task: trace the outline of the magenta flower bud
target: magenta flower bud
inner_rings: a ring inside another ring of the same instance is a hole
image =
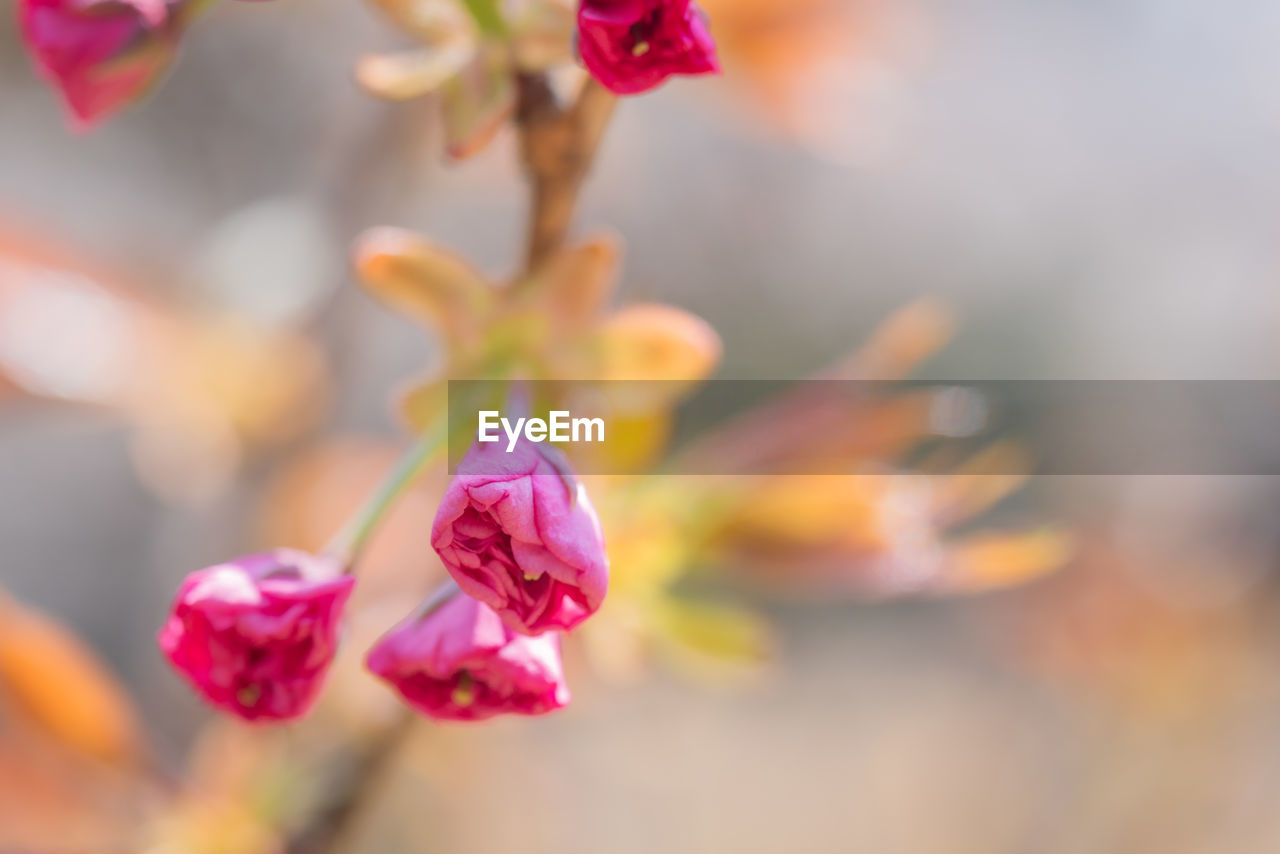
[[[339,617],[355,583],[337,560],[289,549],[277,549],[190,573],[179,588],[168,620],[158,635],[159,646],[172,664],[209,704],[247,720],[286,720],[301,716],[313,705],[336,649]]]
[[[690,0],[582,0],[578,10],[578,49],[583,63],[594,78],[611,91],[620,95],[641,93],[659,85],[673,74],[696,75],[720,72],[715,46],[701,9]]]
[[[537,637],[514,634],[491,608],[465,595],[456,595],[427,615],[414,615],[394,628],[376,644],[367,657],[367,669],[389,683],[411,707],[435,719],[476,721],[502,714],[541,715],[566,706],[571,701],[560,658],[558,634],[551,632]]]
[[[600,523],[584,489],[533,443],[522,438],[509,453],[505,443],[474,444],[462,461],[440,504],[432,529],[432,545],[461,590],[496,610],[508,627],[521,634],[536,635],[552,629],[569,630],[600,608],[608,586],[608,569]]]
[[[77,127],[87,128],[144,95],[166,70],[175,52],[180,23],[166,0],[18,0],[19,20],[24,40],[40,73],[59,89]]]

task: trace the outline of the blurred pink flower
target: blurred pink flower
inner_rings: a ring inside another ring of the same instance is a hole
[[[335,651],[339,617],[355,583],[336,560],[289,549],[279,549],[196,571],[185,578],[173,603],[171,615],[158,636],[159,645],[172,664],[210,704],[247,720],[283,720],[303,716],[315,700]]]
[[[522,439],[509,454],[504,443],[474,444],[460,464],[438,510],[432,528],[432,544],[462,591],[495,609],[507,626],[522,634],[535,635],[552,629],[569,630],[598,610],[608,586],[608,567],[599,520],[582,486],[561,471],[537,445]]]
[[[174,55],[180,23],[165,0],[18,0],[19,20],[24,40],[41,74],[58,88],[71,113],[73,124],[83,130],[144,95],[166,70]]]
[[[657,86],[674,74],[695,75],[720,72],[715,46],[700,8],[690,0],[583,0],[578,9],[578,47],[583,63],[592,75],[609,90],[621,95],[641,93]]]
[[[381,639],[366,658],[369,670],[389,683],[412,707],[433,718],[455,720],[481,720],[505,713],[528,715],[544,714],[566,706],[571,698],[563,676],[558,634],[551,632],[535,637],[513,633],[490,607],[459,593],[430,613],[409,617]]]

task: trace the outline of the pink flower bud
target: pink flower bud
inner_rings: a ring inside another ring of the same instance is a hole
[[[19,20],[24,40],[41,74],[58,88],[71,113],[74,126],[85,129],[140,97],[158,80],[174,56],[180,24],[167,0],[19,0]]]
[[[695,75],[720,72],[714,44],[700,8],[690,0],[582,0],[578,10],[578,49],[584,65],[599,82],[618,95],[634,94],[650,90],[674,74]]]
[[[301,716],[313,705],[335,651],[339,617],[355,583],[336,560],[289,549],[279,549],[192,572],[180,587],[169,618],[157,637],[161,649],[175,667],[210,704],[247,720],[284,720]]]
[[[505,443],[474,444],[462,461],[443,498],[432,527],[432,545],[462,591],[495,609],[508,627],[522,634],[535,635],[552,629],[569,630],[596,611],[607,593],[608,568],[599,521],[583,487],[557,467],[536,445],[522,438],[508,454]]]
[[[390,684],[410,706],[435,719],[478,721],[502,714],[541,715],[568,705],[570,698],[560,659],[558,635],[553,632],[533,637],[514,634],[492,609],[465,595],[456,595],[440,607],[424,616],[415,614],[383,637],[367,656],[367,668]]]

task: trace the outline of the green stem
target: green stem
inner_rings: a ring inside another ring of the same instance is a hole
[[[377,489],[359,510],[337,533],[326,548],[324,552],[343,557],[349,572],[386,515],[403,493],[446,444],[448,433],[448,420],[443,418],[434,427],[427,431],[386,476]]]
[[[419,606],[414,616],[420,620],[425,618],[437,610],[456,595],[460,593],[460,589],[452,577],[445,580],[428,595]]]

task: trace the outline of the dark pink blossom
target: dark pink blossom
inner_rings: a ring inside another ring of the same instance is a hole
[[[315,701],[336,648],[339,617],[355,583],[336,560],[288,549],[279,549],[196,571],[185,578],[174,601],[170,617],[158,635],[159,646],[172,664],[210,704],[247,720],[285,720],[303,715]]]
[[[59,89],[76,126],[85,129],[141,97],[158,81],[172,60],[181,26],[175,11],[178,7],[163,0],[18,0],[18,14],[22,35],[40,73]]]
[[[596,611],[604,598],[608,582],[608,568],[599,521],[582,486],[562,472],[537,445],[522,439],[510,453],[504,443],[475,444],[463,459],[442,500],[432,527],[432,544],[462,591],[495,609],[509,627],[522,634],[536,635],[552,629],[569,630]]]
[[[502,714],[541,715],[566,706],[570,698],[560,659],[558,635],[553,632],[534,637],[513,633],[491,608],[467,596],[457,595],[426,615],[413,615],[382,638],[366,657],[369,670],[390,684],[411,707],[436,719],[478,721]]]
[[[690,0],[582,0],[577,13],[579,53],[584,64],[593,77],[610,90],[621,95],[635,94],[655,88],[673,74],[696,75],[720,72],[715,46],[700,8]]]

